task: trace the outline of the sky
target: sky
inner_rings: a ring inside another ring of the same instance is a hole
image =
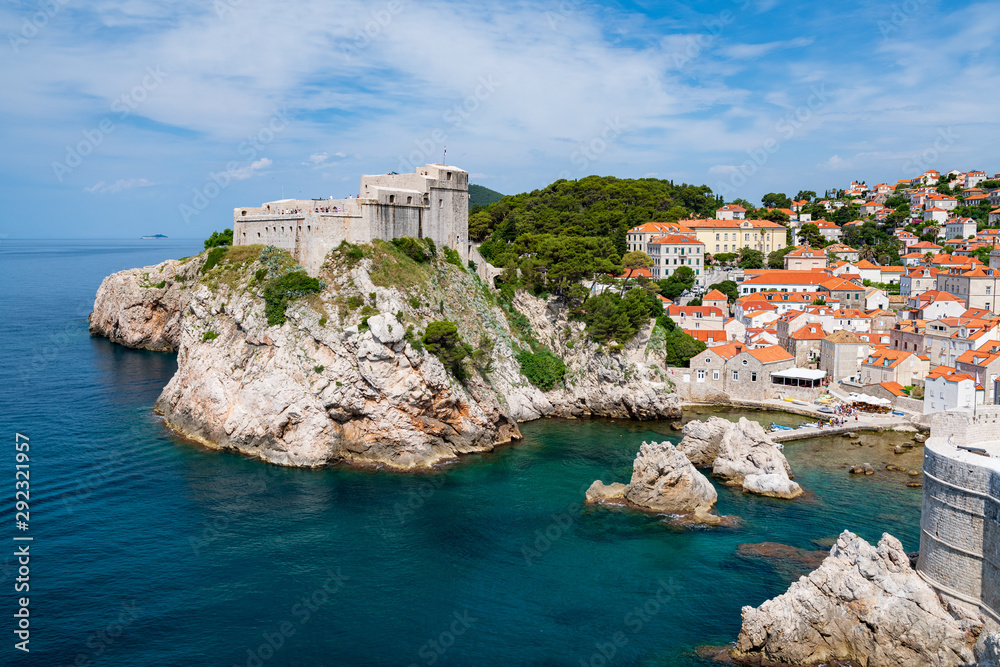
[[[725,198],[758,202],[764,193],[847,187],[852,180],[894,183],[929,169],[1000,172],[1000,58],[996,58],[1000,19],[995,4],[933,1],[807,3],[770,0],[651,2],[375,0],[197,0],[41,0],[0,6],[0,141],[0,238],[128,238],[157,233],[195,239],[232,225],[232,209],[287,197],[336,198],[357,194],[360,175],[401,172],[444,160],[470,172],[470,181],[510,195],[593,174],[630,178],[652,177],[708,186]]]

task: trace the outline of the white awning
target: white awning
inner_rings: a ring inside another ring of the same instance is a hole
[[[852,392],[851,395],[851,400],[857,402],[862,402],[883,407],[892,405],[892,401],[878,397]]]
[[[820,380],[827,376],[827,372],[823,370],[798,368],[791,368],[786,370],[771,373],[771,377],[777,377],[789,379],[816,380]]]

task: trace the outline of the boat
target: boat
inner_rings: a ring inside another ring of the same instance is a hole
[[[776,431],[793,430],[793,428],[788,426],[781,425],[774,423],[772,423],[769,428],[772,431]]]

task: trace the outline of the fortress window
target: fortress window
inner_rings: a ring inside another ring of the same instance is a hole
[[[408,204],[412,204],[412,196],[408,196],[407,199],[406,203]]]
[[[389,203],[394,203],[395,201],[395,195],[389,195]]]
[[[261,233],[259,232],[257,232],[258,239],[259,238],[261,237]]]
[[[307,232],[311,232],[311,225],[310,225],[308,226],[307,227]]]
[[[447,180],[452,180],[452,172],[447,172]]]
[[[246,212],[244,209],[241,214],[242,216],[246,216]]]
[[[443,208],[443,199],[439,199],[439,209],[442,208]]]

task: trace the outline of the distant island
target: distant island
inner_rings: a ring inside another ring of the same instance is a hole
[[[140,240],[163,239],[169,238],[165,235],[161,234],[157,234],[153,235],[140,236]]]

